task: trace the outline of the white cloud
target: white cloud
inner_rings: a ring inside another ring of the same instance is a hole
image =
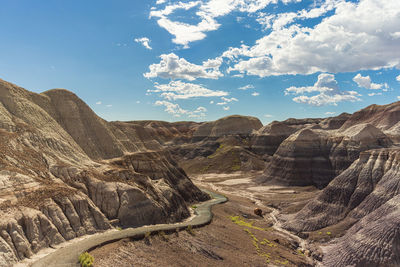
[[[97,105],[101,105],[102,103],[102,101],[100,101],[96,102]]]
[[[109,104],[105,106],[108,108],[111,108],[112,106],[113,105]]]
[[[336,112],[325,112],[325,115],[332,115],[336,114]]]
[[[298,103],[303,103],[316,106],[329,105],[337,105],[338,102],[347,101],[353,102],[362,100],[359,98],[360,94],[354,91],[340,91],[338,87],[337,82],[334,75],[325,73],[318,75],[318,80],[313,86],[303,87],[290,87],[285,90],[285,95],[301,95],[293,98],[293,102],[294,101]],[[304,95],[311,93],[319,93],[312,96]]]
[[[254,96],[258,96],[261,95],[257,92],[254,92],[250,95]]]
[[[354,78],[353,76],[353,81],[356,82],[359,87],[363,87],[363,88],[376,90],[379,89],[383,89],[381,88],[385,85],[383,84],[372,83],[371,80],[370,76],[367,76],[363,77],[359,72]]]
[[[173,53],[168,54],[164,54],[160,56],[161,60],[159,64],[153,64],[148,67],[150,71],[144,74],[144,77],[149,78],[153,78],[158,77],[166,79],[184,79],[192,81],[198,78],[217,79],[224,75],[219,71],[219,67],[222,62],[218,64],[218,60],[209,60],[204,62],[204,65],[199,65],[193,64],[189,62]]]
[[[321,16],[334,9],[342,1],[338,0],[325,0],[327,1],[318,3],[314,2],[316,4],[321,4],[320,6],[316,6],[309,10],[305,9],[295,12],[282,13],[278,14],[274,14],[259,12],[257,20],[265,29],[271,28],[275,30],[279,30],[288,25],[299,19],[308,19],[321,17]]]
[[[396,78],[397,81],[400,82],[400,76],[399,74]]]
[[[186,99],[200,97],[216,97],[227,96],[229,92],[221,91],[217,91],[211,90],[199,84],[187,83],[180,81],[172,81],[167,84],[161,84],[155,83],[154,87],[157,89],[153,90],[149,90],[146,92],[152,93],[150,92],[161,93],[160,96],[169,100]]]
[[[166,0],[157,0],[156,3],[157,5],[162,4],[166,2]]]
[[[216,105],[220,105],[223,106],[234,101],[234,102],[238,102],[239,101],[238,99],[233,97],[231,98],[221,97],[221,100],[224,102],[220,102],[216,103]]]
[[[211,99],[210,104],[214,104],[214,101],[212,100]]]
[[[190,1],[186,3],[180,2],[168,5],[163,10],[152,10],[150,13],[150,18],[156,17],[158,25],[168,31],[174,37],[172,41],[177,44],[182,45],[186,48],[188,48],[189,43],[204,39],[207,32],[216,30],[221,26],[216,20],[216,18],[226,15],[234,11],[238,11],[248,13],[254,13],[264,8],[271,3],[277,4],[277,0],[210,0],[208,1]],[[182,9],[187,11],[193,8],[197,8],[196,16],[200,19],[200,22],[196,24],[190,24],[178,21],[174,21],[169,18],[170,15],[177,10]],[[287,3],[299,0],[285,0],[281,2]]]
[[[397,99],[400,100],[400,96],[397,96]]]
[[[151,50],[153,48],[149,45],[150,41],[149,38],[145,37],[140,37],[142,38],[135,38],[134,41],[141,44],[147,49]]]
[[[361,0],[357,3],[342,1],[337,0],[335,4],[335,14],[325,18],[318,24],[312,28],[302,26],[296,23],[286,26],[282,23],[261,39],[257,40],[254,46],[247,48],[237,48],[236,56],[241,56],[240,61],[228,69],[229,72],[236,71],[242,74],[255,75],[262,77],[274,75],[291,74],[310,74],[318,72],[351,72],[361,70],[374,70],[400,66],[400,38],[393,38],[393,34],[400,30],[400,17],[398,13],[400,9],[400,1],[396,0],[379,1],[375,0]],[[231,47],[228,51],[234,51]],[[308,13],[310,17],[315,16]]]
[[[140,104],[141,103],[138,99],[138,101],[136,101],[136,104]]]
[[[272,118],[274,116],[270,114],[265,114],[264,117],[267,118]]]
[[[233,97],[231,98],[221,97],[222,100],[229,103],[233,101],[238,102],[239,100],[238,99]]]
[[[254,86],[249,84],[250,85],[243,86],[238,88],[239,90],[243,90],[254,89]]]
[[[229,106],[225,106],[224,108],[223,106],[223,110],[227,111],[231,108]]]
[[[382,93],[369,93],[368,96],[373,96],[382,95]]]
[[[164,106],[167,113],[171,114],[176,117],[181,117],[182,115],[186,115],[191,118],[201,118],[206,116],[207,109],[204,107],[199,106],[196,110],[192,111],[186,110],[180,107],[178,104],[169,102],[170,101],[156,101],[155,104],[157,106]]]

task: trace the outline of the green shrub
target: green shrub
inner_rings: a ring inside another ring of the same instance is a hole
[[[94,257],[89,254],[88,252],[83,252],[85,253],[80,254],[79,259],[79,261],[82,267],[92,267],[94,263]]]
[[[195,233],[193,229],[192,225],[189,225],[186,229],[186,230],[190,235],[195,236]]]
[[[164,231],[159,231],[158,234],[160,238],[164,241],[169,241],[169,239],[167,235],[166,235]]]

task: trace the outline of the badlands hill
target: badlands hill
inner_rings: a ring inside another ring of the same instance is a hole
[[[57,89],[38,94],[33,93],[0,79],[0,178],[1,182],[0,213],[0,266],[6,266],[30,256],[41,249],[79,236],[109,229],[115,224],[123,227],[177,221],[189,216],[188,203],[208,199],[190,180],[167,151],[162,150],[159,142],[149,137],[148,129],[143,125],[137,124],[133,126],[122,123],[110,123],[100,118],[81,100],[75,95],[67,90]]]
[[[288,119],[263,126],[257,118],[236,115],[209,122],[174,122],[150,121],[108,122],[100,118],[76,95],[66,90],[56,89],[36,94],[10,83],[0,80],[0,265],[9,265],[32,255],[42,249],[80,236],[110,229],[114,226],[127,227],[182,220],[190,215],[188,204],[209,198],[193,184],[186,174],[222,173],[263,171],[257,181],[260,185],[313,186],[321,189],[321,193],[296,213],[280,216],[284,227],[303,236],[314,235],[320,231],[331,231],[336,238],[322,247],[324,266],[400,266],[399,162],[400,149],[397,145],[400,139],[400,102],[382,106],[372,105],[353,114],[344,113],[336,117],[311,119]]]

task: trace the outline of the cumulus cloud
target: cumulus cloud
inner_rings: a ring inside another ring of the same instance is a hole
[[[250,95],[254,96],[258,96],[261,95],[257,92],[254,92]]]
[[[336,112],[325,112],[325,115],[332,115],[336,114]]]
[[[221,97],[222,100],[228,102],[229,103],[233,101],[238,102],[239,100],[238,99],[233,97],[231,98]]]
[[[153,78],[158,77],[166,79],[185,79],[191,81],[200,78],[217,79],[224,75],[219,71],[219,67],[222,62],[217,59],[213,60],[209,60],[205,61],[203,65],[199,65],[193,64],[189,62],[185,59],[180,57],[173,53],[168,54],[163,54],[160,56],[161,60],[160,63],[149,65],[149,72],[145,73],[143,77],[149,78]]]
[[[295,12],[290,12],[277,14],[273,14],[261,12],[258,13],[257,21],[266,29],[271,28],[275,30],[278,30],[294,22],[299,19],[308,19],[321,17],[321,16],[334,9],[342,0],[327,0],[320,3],[316,3],[315,2],[316,6],[309,10],[305,9]],[[321,4],[318,7],[317,4]]]
[[[192,111],[187,110],[180,107],[179,104],[168,102],[170,101],[156,101],[154,104],[157,106],[164,106],[167,113],[171,114],[175,117],[181,117],[182,115],[186,115],[191,118],[201,118],[206,116],[207,109],[205,107],[201,107],[201,106],[196,109]]]
[[[219,102],[215,104],[218,105],[228,105],[226,104],[233,102],[233,101],[236,102],[240,101],[238,99],[233,97],[231,98],[221,97],[221,100],[224,102]]]
[[[338,87],[337,81],[335,80],[335,76],[331,74],[323,73],[318,76],[318,80],[313,86],[301,87],[290,87],[285,90],[285,95],[300,95],[293,98],[293,102],[294,101],[298,103],[303,103],[315,106],[332,105],[337,105],[338,102],[347,101],[353,102],[362,100],[358,97],[361,95],[355,91],[340,91]],[[318,93],[311,96],[305,94],[309,94],[311,93]]]
[[[274,116],[270,114],[265,114],[264,117],[267,118],[272,118]]]
[[[374,90],[381,89],[384,87],[384,84],[382,84],[372,83],[371,80],[370,76],[362,76],[359,72],[354,78],[353,76],[353,81],[360,87],[367,88],[365,89],[370,89]]]
[[[361,70],[374,70],[400,66],[400,38],[394,38],[400,27],[400,17],[397,12],[400,8],[400,1],[396,0],[379,1],[375,0],[361,0],[356,3],[349,1],[336,1],[334,14],[325,18],[318,24],[311,28],[296,23],[290,24],[291,18],[295,20],[296,16],[288,15],[280,15],[285,21],[274,27],[274,22],[279,23],[274,19],[271,23],[272,31],[267,35],[256,41],[255,45],[251,47],[230,48],[228,52],[236,51],[235,57],[240,57],[240,61],[228,69],[229,73],[235,71],[243,74],[256,75],[261,77],[286,74],[310,74],[318,72],[351,72]],[[315,16],[308,13],[309,18]]]
[[[231,108],[229,106],[225,106],[224,108],[223,106],[223,110],[227,111]]]
[[[373,96],[382,95],[382,93],[369,93],[368,96]]]
[[[145,37],[140,37],[142,38],[135,38],[134,41],[141,44],[147,49],[151,50],[153,48],[149,45],[150,41],[149,38]]]
[[[254,89],[254,86],[249,84],[250,85],[243,86],[238,88],[239,90],[243,90]]]
[[[400,82],[400,76],[399,74],[396,78],[397,81]]]
[[[202,85],[190,83],[186,83],[181,81],[172,81],[167,84],[159,84],[157,83],[153,86],[157,89],[153,90],[147,90],[150,94],[151,92],[160,93],[161,97],[169,100],[186,99],[200,97],[223,97],[228,95],[228,92],[222,91],[217,91],[206,88]]]
[[[156,17],[158,25],[168,31],[174,37],[172,41],[177,44],[182,45],[186,48],[189,48],[189,43],[204,39],[207,32],[217,30],[220,26],[216,19],[219,17],[224,16],[234,11],[249,13],[254,13],[264,8],[271,3],[277,4],[277,0],[210,0],[208,1],[194,1],[173,3],[160,10],[152,10],[150,13],[150,18]],[[196,16],[199,18],[200,22],[196,24],[191,24],[173,20],[169,17],[177,10],[189,10],[197,7]],[[283,0],[282,2],[287,3],[299,0]]]
[[[101,105],[102,103],[102,101],[100,101],[96,102],[97,105]]]

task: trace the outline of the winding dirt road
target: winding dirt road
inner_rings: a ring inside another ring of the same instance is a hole
[[[67,266],[79,266],[78,258],[81,253],[88,251],[98,246],[125,238],[142,238],[147,232],[162,231],[167,231],[186,228],[191,225],[193,228],[203,226],[211,222],[213,215],[211,211],[211,207],[217,204],[223,203],[227,201],[227,198],[219,194],[206,190],[202,190],[211,195],[212,199],[198,205],[195,211],[195,215],[191,220],[172,224],[161,224],[144,226],[136,228],[130,228],[119,231],[110,231],[100,234],[90,236],[82,240],[78,241],[56,250],[53,252],[31,264],[32,267]]]

